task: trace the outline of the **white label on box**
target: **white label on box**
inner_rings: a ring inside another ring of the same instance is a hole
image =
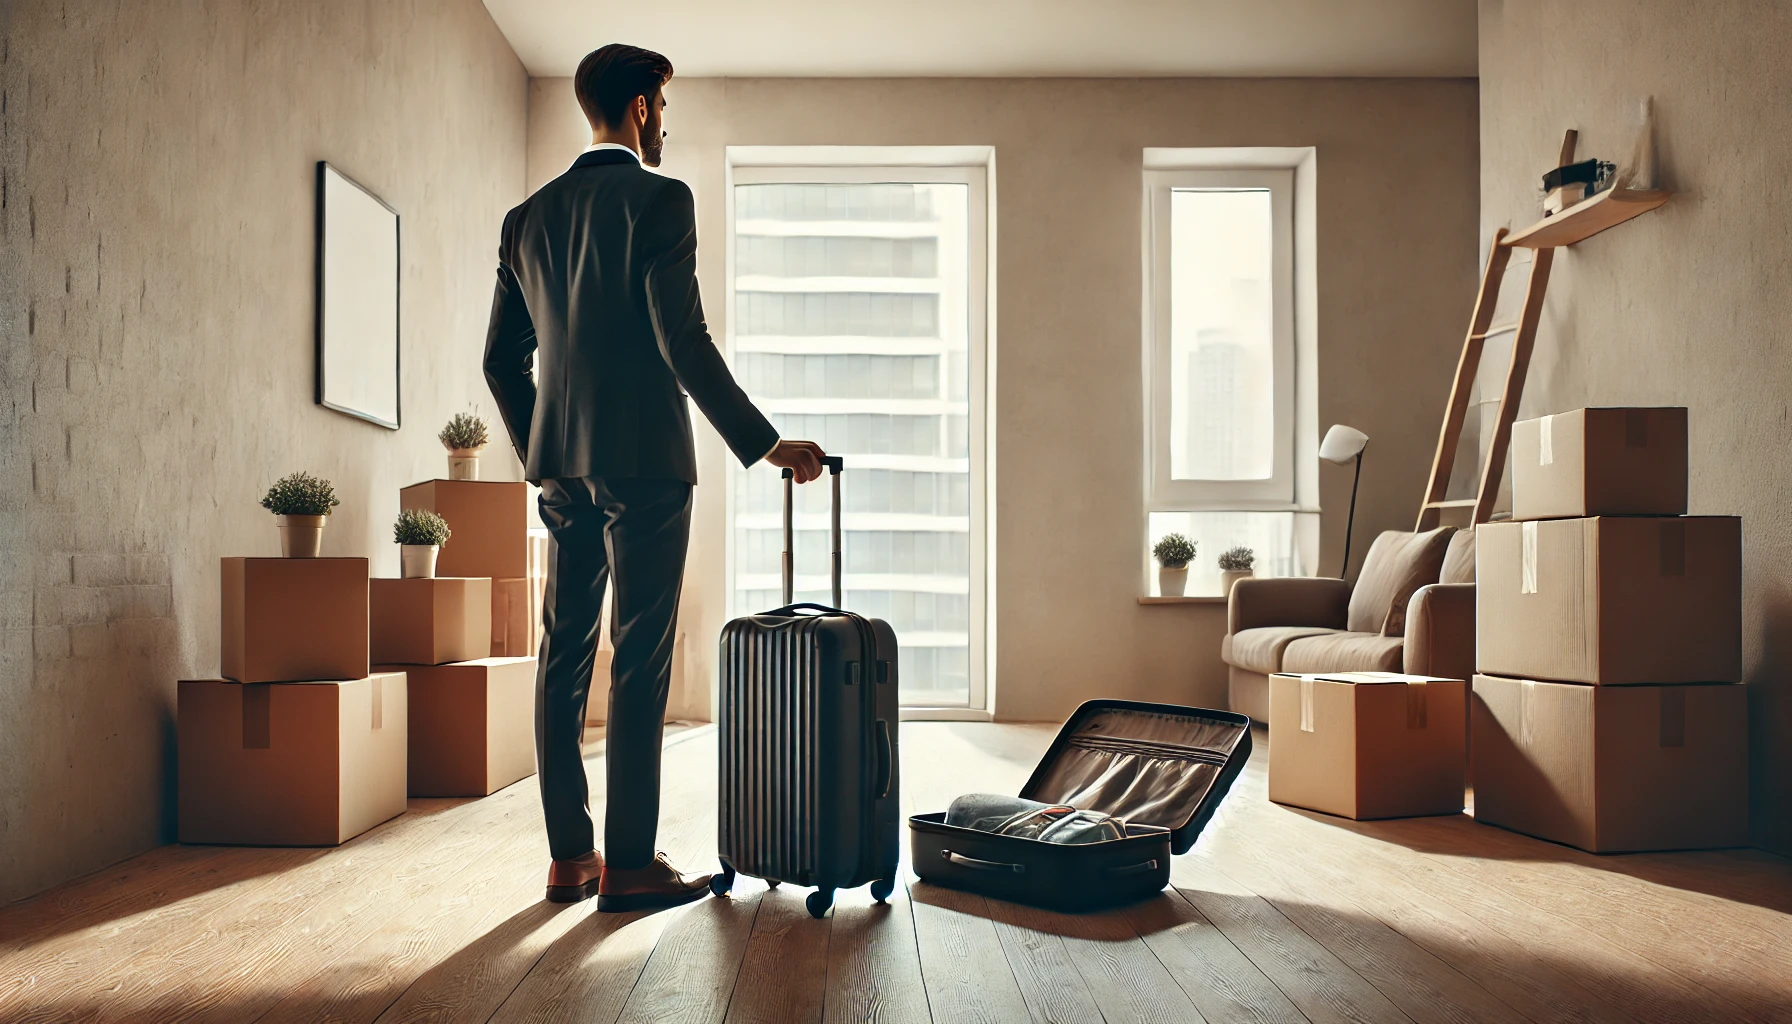
[[[1555,417],[1551,414],[1542,417],[1540,425],[1539,466],[1551,465],[1553,461],[1553,421]]]
[[[1538,592],[1537,579],[1537,521],[1524,521],[1522,525],[1521,594],[1533,594]]]
[[[1302,677],[1300,681],[1301,697],[1301,714],[1300,729],[1305,732],[1314,732],[1314,679]]]

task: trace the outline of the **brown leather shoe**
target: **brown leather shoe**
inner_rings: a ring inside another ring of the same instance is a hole
[[[610,865],[603,870],[599,890],[598,911],[603,912],[621,912],[672,907],[691,902],[703,896],[710,886],[711,875],[686,875],[672,868],[664,853],[657,853],[653,862],[641,869],[620,869]]]
[[[597,894],[604,867],[602,854],[594,850],[576,859],[551,861],[546,892],[546,900],[559,903],[576,903]]]

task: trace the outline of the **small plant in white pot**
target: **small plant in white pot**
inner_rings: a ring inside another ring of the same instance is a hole
[[[400,512],[394,524],[394,541],[401,546],[401,577],[406,578],[435,578],[439,547],[450,538],[451,532],[447,520],[431,510],[405,510]]]
[[[1228,597],[1233,586],[1237,581],[1254,575],[1254,551],[1250,548],[1242,546],[1234,546],[1218,556],[1218,566],[1221,571],[1221,584],[1222,594]]]
[[[274,482],[260,503],[274,514],[281,537],[283,557],[292,558],[313,558],[318,556],[321,545],[321,537],[327,518],[340,503],[335,495],[331,482],[299,471]]]
[[[1183,596],[1186,589],[1189,563],[1196,558],[1197,544],[1180,533],[1171,533],[1160,539],[1153,547],[1153,554],[1159,564],[1159,586],[1161,595],[1167,597]]]
[[[438,434],[439,440],[449,452],[449,480],[475,480],[479,478],[478,459],[489,438],[488,426],[478,415],[470,413],[457,413]]]

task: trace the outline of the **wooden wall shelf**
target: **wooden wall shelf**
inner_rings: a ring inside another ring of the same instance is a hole
[[[1501,244],[1511,247],[1538,249],[1559,247],[1573,244],[1665,204],[1673,193],[1664,190],[1610,189],[1506,237]]]

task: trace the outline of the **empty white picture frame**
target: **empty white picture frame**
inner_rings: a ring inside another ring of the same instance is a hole
[[[399,215],[392,207],[324,161],[317,162],[316,313],[316,403],[394,430],[400,427]]]

